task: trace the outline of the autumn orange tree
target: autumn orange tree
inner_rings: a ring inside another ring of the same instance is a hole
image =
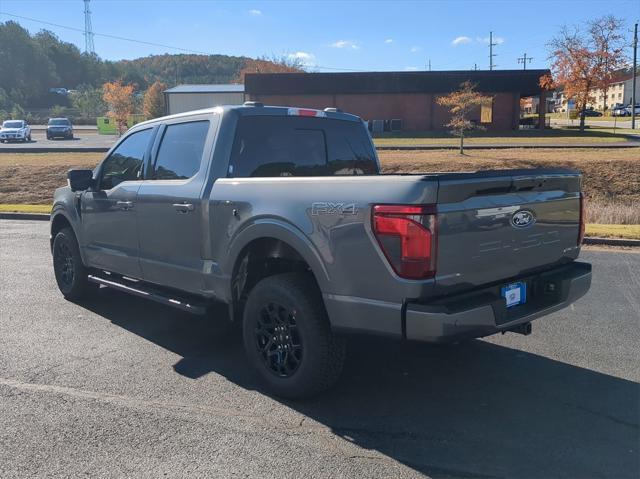
[[[126,131],[127,119],[133,113],[134,107],[134,101],[133,97],[134,85],[124,85],[120,79],[119,81],[105,83],[103,86],[103,100],[108,106],[109,110],[106,114],[115,121],[120,132]]]
[[[465,131],[484,128],[471,120],[469,115],[484,103],[491,100],[491,97],[487,97],[476,91],[476,85],[469,81],[466,81],[461,84],[459,89],[437,99],[438,104],[447,108],[451,114],[451,121],[445,125],[452,129],[452,133],[460,137],[460,145],[459,154],[464,155],[464,141]]]
[[[623,31],[624,21],[611,16],[606,16],[588,23],[586,29],[563,27],[559,34],[550,41],[548,45],[552,62],[551,68],[553,76],[553,83],[547,78],[542,78],[541,85],[548,88],[552,83],[564,89],[565,98],[574,100],[580,112],[580,130],[584,131],[585,121],[585,112],[587,104],[594,101],[593,92],[597,89],[601,89],[605,95],[615,73],[624,67],[626,58],[624,52],[625,41]]]
[[[239,72],[234,81],[237,83],[244,83],[245,75],[248,73],[297,73],[304,72],[302,61],[299,59],[285,56],[279,57],[274,56],[272,57],[263,57],[256,59],[248,59],[243,67]]]
[[[145,93],[143,103],[143,113],[147,119],[157,118],[165,114],[164,90],[167,88],[163,82],[156,81],[149,87]]]

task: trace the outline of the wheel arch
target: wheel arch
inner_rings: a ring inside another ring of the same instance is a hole
[[[270,275],[295,271],[308,270],[321,292],[326,290],[329,280],[329,276],[319,253],[312,243],[302,232],[292,225],[275,221],[255,222],[243,230],[232,243],[229,249],[225,270],[229,272],[229,295],[233,318],[236,319],[242,311],[242,303],[256,282]]]

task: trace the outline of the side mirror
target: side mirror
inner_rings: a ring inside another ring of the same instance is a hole
[[[86,190],[90,188],[94,185],[93,174],[93,170],[78,169],[68,170],[68,179],[69,185],[72,191],[79,191]]]

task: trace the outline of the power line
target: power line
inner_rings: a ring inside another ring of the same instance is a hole
[[[490,62],[489,69],[492,70],[498,65],[494,65],[493,58],[498,55],[493,53],[493,47],[498,45],[497,43],[493,43],[493,33],[494,32],[490,31],[489,44],[489,51],[490,49],[489,58]]]
[[[103,33],[92,32],[92,36],[96,36],[130,42],[145,45],[166,48],[187,53],[203,55],[214,55],[214,53],[189,49],[158,43],[130,38]],[[5,15],[11,17],[25,20],[69,30],[79,32],[84,34],[86,30],[78,28],[46,21],[20,15],[13,14],[5,12],[0,12],[0,15]],[[363,70],[354,69],[331,67],[316,65],[312,65],[312,67],[325,70],[330,70],[352,72],[362,71]]]
[[[209,53],[200,51],[171,46],[169,45],[151,42],[102,33],[93,32],[93,35],[108,38],[131,42],[146,45],[172,49],[189,53],[209,55]],[[85,33],[84,29],[77,28],[46,21],[40,20],[34,18],[2,12],[2,15],[6,15],[12,17],[47,25],[83,33]]]
[[[534,59],[531,57],[527,57],[527,55],[528,54],[524,53],[523,57],[519,57],[517,60],[518,64],[523,64],[523,69],[526,70],[527,61],[528,62],[530,62]]]

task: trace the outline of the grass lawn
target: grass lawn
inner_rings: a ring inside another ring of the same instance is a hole
[[[599,223],[640,224],[640,147],[619,149],[565,149],[559,150],[550,148],[530,149],[525,148],[470,150],[462,156],[451,150],[408,151],[388,150],[378,152],[384,173],[423,173],[449,171],[472,171],[488,169],[551,167],[567,167],[581,170],[584,176],[583,187],[588,197],[587,206],[587,222]],[[104,157],[104,153],[53,153],[39,154],[17,153],[0,153],[0,204],[9,205],[25,204],[50,206],[54,189],[66,184],[66,172],[72,168],[92,168]]]
[[[470,132],[469,136],[465,138],[465,145],[510,144],[531,144],[542,143],[563,144],[586,143],[592,144],[597,143],[609,143],[626,141],[629,135],[635,133],[640,135],[640,131],[621,128],[600,128],[588,127],[584,132],[580,132],[578,128],[572,127],[563,127],[543,130],[535,130],[537,129],[499,132],[483,131]],[[441,131],[427,131],[425,132],[393,132],[377,134],[373,141],[376,146],[387,146],[400,145],[404,146],[423,145],[459,145],[459,139],[447,132]]]
[[[640,225],[599,224],[590,223],[586,225],[586,236],[608,238],[640,239]],[[0,213],[6,212],[17,213],[28,213],[32,214],[37,213],[49,214],[51,211],[51,205],[6,204],[0,204]]]
[[[586,224],[586,236],[606,238],[640,239],[640,225],[619,225],[615,224],[611,225],[597,224]]]

